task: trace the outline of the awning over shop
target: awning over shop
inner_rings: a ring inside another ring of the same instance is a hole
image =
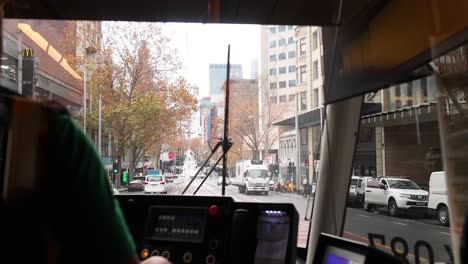
[[[298,115],[299,128],[311,127],[320,125],[321,115],[324,115],[325,108],[318,108],[311,111]],[[363,110],[363,115],[368,115],[374,113],[381,112],[381,103],[364,103]],[[291,127],[295,127],[295,116],[290,118],[286,119],[273,124],[274,126]]]
[[[435,102],[425,104],[421,104],[413,107],[407,107],[390,111],[382,112],[377,113],[363,116],[361,120],[361,124],[365,126],[374,127],[384,127],[405,125],[409,124],[413,124],[417,121],[420,123],[435,121],[437,121],[437,106]]]

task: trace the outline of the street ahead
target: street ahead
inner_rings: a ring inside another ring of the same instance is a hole
[[[402,237],[408,244],[408,259],[414,263],[415,245],[417,241],[425,241],[429,243],[434,252],[435,261],[449,262],[449,256],[443,245],[450,245],[450,229],[437,224],[437,221],[430,219],[424,219],[406,216],[398,217],[391,217],[381,212],[368,213],[359,208],[348,208],[346,215],[346,219],[344,231],[344,236],[348,238],[369,244],[369,233],[384,236],[384,242],[379,238],[374,239],[376,247],[391,252],[391,242],[396,237]],[[240,194],[237,187],[229,185],[226,189],[226,195],[232,197],[237,201],[242,202],[277,203],[290,203],[294,204],[300,216],[300,221],[298,237],[298,246],[302,247],[306,246],[310,222],[304,219],[308,199],[302,197],[298,195],[272,192],[267,195],[250,195]],[[208,179],[196,195],[211,196],[221,196],[221,186],[217,186],[217,181],[214,177]],[[188,183],[189,179],[184,177],[176,179],[173,183],[168,184],[169,194],[180,194],[184,187]],[[419,253],[421,256],[421,263],[427,263],[428,257],[427,249],[423,247],[419,247]],[[196,179],[186,193],[186,195],[192,194],[202,180]],[[402,252],[402,243],[395,243],[396,252]],[[311,198],[308,213],[308,217],[310,217],[310,208],[314,199]],[[142,193],[133,193],[121,192],[121,194],[144,194]]]

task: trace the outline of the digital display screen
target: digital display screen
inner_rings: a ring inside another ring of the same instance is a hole
[[[361,254],[346,250],[336,247],[332,246],[328,246],[326,252],[325,258],[323,264],[364,264],[366,256]]]
[[[176,241],[191,242],[202,242],[203,240],[204,229],[206,220],[206,209],[202,208],[171,208],[154,206],[150,210],[150,220],[146,232],[146,238],[154,240]]]
[[[261,211],[258,219],[256,236],[257,240],[257,244],[254,264],[267,264],[265,263],[280,264],[285,263],[288,246],[290,223],[289,215],[285,211],[271,210]]]

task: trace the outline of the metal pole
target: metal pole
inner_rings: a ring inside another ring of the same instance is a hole
[[[83,102],[83,129],[86,135],[86,125],[87,107],[87,71],[85,66],[84,71],[84,79]]]
[[[98,110],[98,152],[101,157],[102,155],[102,118],[102,114],[101,116],[102,110],[102,100],[101,95],[102,97],[101,91],[99,91],[99,98],[98,105],[99,109]]]
[[[419,115],[417,98],[416,93],[416,89],[412,88],[413,100],[413,104],[412,106],[414,110],[415,114],[416,131],[417,137],[417,141],[418,145],[420,145],[422,144],[420,130]],[[421,91],[421,89],[417,89],[419,90],[420,93]]]
[[[23,31],[19,30],[18,41],[18,61],[17,66],[18,64],[17,71],[17,83],[18,93],[21,94],[22,94],[22,32]]]
[[[295,123],[296,143],[296,168],[297,166],[296,175],[296,184],[298,190],[300,185],[300,174],[301,170],[300,161],[300,142],[298,114],[299,110],[299,97],[300,93],[297,93],[296,100],[296,104]]]
[[[229,98],[230,92],[229,88],[230,76],[230,45],[228,45],[227,64],[226,90],[225,93],[225,110],[224,117],[225,115],[224,129],[223,150],[223,168],[222,189],[222,196],[226,195],[225,194],[225,189],[227,173],[227,152],[229,148],[228,132],[229,116]]]
[[[352,169],[352,163],[359,131],[360,117],[363,100],[363,96],[357,96],[346,100],[327,105],[326,112],[326,119],[321,139],[320,164],[319,175],[320,181],[317,181],[315,197],[314,197],[309,240],[308,245],[307,264],[311,264],[313,260],[319,236],[323,232],[338,236],[342,235],[346,211],[346,200],[349,189],[350,177]]]

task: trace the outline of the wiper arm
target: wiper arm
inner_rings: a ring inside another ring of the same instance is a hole
[[[193,195],[195,195],[201,187],[212,172],[214,169],[227,153],[231,147],[232,146],[232,142],[229,142],[226,150],[223,150],[223,153],[218,159],[214,165],[210,170],[206,176],[194,192]],[[224,179],[222,184],[226,181]],[[223,175],[224,178],[227,175]],[[221,144],[224,142],[220,142]]]
[[[189,182],[182,192],[181,193],[181,194],[185,194],[185,193],[195,179],[211,158],[213,155],[222,144],[222,141],[219,141],[215,146],[212,151],[208,158],[207,158],[203,164],[199,169],[194,176]]]

